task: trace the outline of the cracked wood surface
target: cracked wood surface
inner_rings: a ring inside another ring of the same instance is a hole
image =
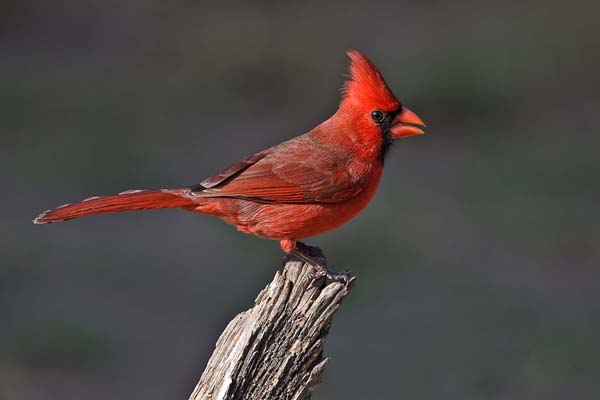
[[[228,325],[216,343],[216,347],[199,382],[188,400],[244,400],[248,399],[259,400],[289,399],[294,400],[309,399],[329,359],[323,357],[324,340],[328,333],[332,318],[352,286],[353,278],[348,285],[340,282],[325,282],[324,277],[314,280],[307,277],[314,268],[299,261],[289,260],[282,272],[278,271],[273,280],[259,294],[252,308],[237,315]]]

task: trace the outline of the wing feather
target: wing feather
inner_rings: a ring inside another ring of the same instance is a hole
[[[361,181],[354,178],[348,168],[349,160],[336,152],[318,145],[305,135],[294,139],[252,156],[203,181],[199,186],[189,188],[203,197],[231,197],[263,202],[292,203],[331,203],[344,201],[360,193],[366,187]]]

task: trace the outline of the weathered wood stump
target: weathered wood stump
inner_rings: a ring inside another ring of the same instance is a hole
[[[329,359],[323,357],[324,340],[328,333],[332,318],[352,286],[354,277],[347,284],[339,282],[326,282],[324,278],[313,279],[309,276],[314,267],[295,260],[288,260],[282,272],[277,272],[272,282],[260,292],[252,308],[237,315],[228,325],[216,343],[216,348],[189,400],[240,400],[253,399],[258,400],[309,399]],[[315,256],[323,257],[321,251],[314,247]]]

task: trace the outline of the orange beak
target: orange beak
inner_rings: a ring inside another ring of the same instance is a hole
[[[403,107],[401,112],[397,114],[392,123],[390,130],[393,139],[397,139],[410,136],[424,134],[424,131],[420,128],[425,128],[425,124],[420,117],[406,107]]]

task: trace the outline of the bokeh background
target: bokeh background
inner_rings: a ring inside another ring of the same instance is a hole
[[[322,246],[333,265],[354,270],[358,284],[336,317],[326,350],[332,361],[314,399],[600,399],[600,159],[599,2],[569,1],[479,2],[465,1],[326,1],[315,3],[256,2],[3,0],[0,8],[0,177],[2,184],[0,238],[0,399],[184,399],[191,392],[224,325],[238,312],[247,308],[281,263],[278,244],[244,235],[214,218],[173,210],[93,217],[50,226],[34,226],[29,222],[39,211],[96,194],[111,194],[125,189],[171,187],[194,184],[238,159],[308,130],[335,112],[347,65],[346,48],[356,47],[373,59],[401,100],[428,122],[428,134],[398,142],[390,156],[380,190],[367,210],[343,228],[308,241]]]

